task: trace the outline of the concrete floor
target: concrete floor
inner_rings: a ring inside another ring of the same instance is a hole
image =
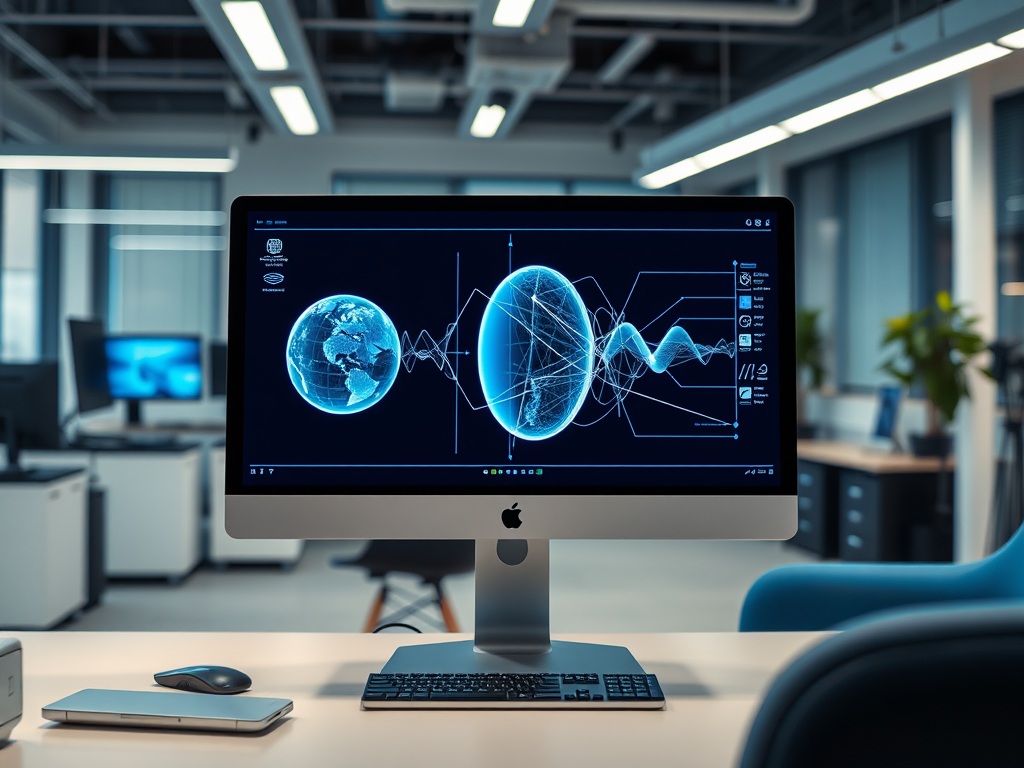
[[[735,629],[746,589],[763,573],[782,564],[812,561],[814,557],[797,548],[777,542],[697,541],[556,541],[551,543],[551,626],[553,632],[691,631],[731,631]],[[222,572],[205,565],[176,587],[159,581],[115,582],[108,587],[101,604],[61,627],[73,631],[277,631],[359,632],[377,588],[360,569],[330,569],[327,560],[336,555],[357,555],[361,542],[308,541],[301,561],[289,572],[273,566],[233,566]],[[456,616],[464,630],[472,631],[474,616],[474,581],[472,575],[450,577],[446,582]],[[412,578],[397,578],[394,584],[418,594],[427,594]],[[429,631],[428,623],[412,622]]]

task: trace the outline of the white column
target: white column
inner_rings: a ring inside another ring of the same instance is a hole
[[[760,151],[757,155],[757,194],[763,196],[781,196],[786,194],[785,185],[785,169],[780,158],[778,147],[770,146]]]
[[[73,367],[67,323],[67,318],[84,318],[92,316],[93,276],[92,272],[93,230],[91,224],[62,225],[60,236],[60,360],[61,380],[60,399],[62,416],[77,407]],[[62,173],[60,205],[64,208],[93,209],[93,173],[88,171],[69,171]]]
[[[996,258],[996,230],[994,204],[994,162],[993,111],[988,68],[981,67],[957,78],[954,87],[953,123],[953,285],[955,302],[966,304],[966,313],[979,316],[976,331],[987,340],[994,340],[997,331]],[[954,545],[955,557],[958,562],[977,560],[985,554],[991,512],[995,465],[996,388],[989,380],[977,373],[970,373],[971,399],[960,404],[956,421],[956,448]]]

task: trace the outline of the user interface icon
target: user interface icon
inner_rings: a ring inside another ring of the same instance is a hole
[[[740,295],[739,298],[739,309],[752,309],[752,296],[748,295]]]
[[[738,339],[740,347],[751,347],[752,342],[752,338],[751,334],[739,334]]]

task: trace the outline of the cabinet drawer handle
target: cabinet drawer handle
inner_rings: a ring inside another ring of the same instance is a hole
[[[859,524],[863,522],[864,516],[861,512],[857,510],[852,509],[847,512],[847,518],[849,522],[855,524]]]
[[[863,487],[856,485],[852,485],[848,487],[848,496],[855,499],[859,499],[863,497]]]
[[[810,497],[800,496],[799,498],[798,505],[801,510],[809,510],[813,505],[813,501]]]
[[[850,547],[858,549],[863,546],[863,542],[862,538],[856,535],[849,535],[847,538],[847,542]]]
[[[813,476],[807,473],[799,473],[799,484],[803,486],[813,486]]]

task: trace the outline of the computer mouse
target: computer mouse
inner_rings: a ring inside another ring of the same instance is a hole
[[[220,666],[194,666],[154,674],[154,680],[159,684],[166,687],[195,692],[218,694],[233,694],[242,692],[251,688],[252,682],[250,677],[236,669]]]

